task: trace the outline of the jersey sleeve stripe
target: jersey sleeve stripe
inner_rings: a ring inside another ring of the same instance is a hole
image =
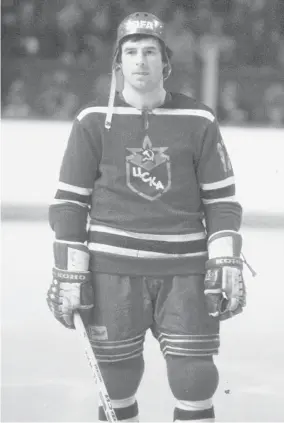
[[[89,204],[91,199],[91,196],[89,195],[83,195],[76,193],[68,191],[65,191],[58,189],[55,195],[55,199],[66,200],[70,201],[74,201],[79,202],[85,204]]]
[[[225,187],[230,185],[234,185],[235,184],[235,180],[234,176],[232,176],[225,179],[218,181],[210,183],[201,183],[200,185],[201,189],[205,191],[208,190],[217,189]]]
[[[222,188],[209,190],[201,190],[201,196],[203,200],[218,199],[235,195],[235,185],[231,185]]]
[[[92,194],[93,189],[91,188],[86,188],[68,184],[61,181],[59,181],[58,185],[58,189],[61,190],[70,192],[78,194],[84,196],[82,195],[88,196]]]
[[[204,204],[210,204],[224,202],[233,202],[238,203],[238,202],[235,195],[231,196],[222,198],[210,199],[204,199],[202,200]]]
[[[86,243],[75,241],[63,240],[59,239],[55,239],[56,243],[67,244],[81,246],[79,245],[84,246],[85,244]]]
[[[80,202],[78,201],[71,200],[55,199],[52,204],[56,205],[61,204],[65,204],[67,205],[71,203],[71,204],[75,204],[80,206],[83,207],[88,207],[89,205],[90,204]]]

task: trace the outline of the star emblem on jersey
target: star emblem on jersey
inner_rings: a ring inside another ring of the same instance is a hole
[[[153,147],[152,143],[148,135],[146,135],[143,141],[141,148],[127,148],[131,154],[126,157],[126,174],[128,187],[137,194],[150,201],[154,200],[162,196],[166,192],[168,191],[171,185],[171,174],[170,157],[164,153],[169,147]]]

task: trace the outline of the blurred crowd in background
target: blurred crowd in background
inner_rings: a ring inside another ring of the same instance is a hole
[[[180,91],[198,97],[198,52],[206,36],[220,45],[220,77],[217,113],[219,120],[225,124],[263,124],[275,126],[284,125],[284,0],[93,0],[2,0],[2,117],[71,119],[85,102],[108,92],[111,54],[118,24],[126,15],[138,11],[147,11],[155,14],[168,24],[168,42],[174,53],[173,58],[175,67],[185,69],[186,73],[178,75]]]

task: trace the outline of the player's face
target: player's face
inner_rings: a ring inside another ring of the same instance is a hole
[[[121,67],[124,78],[124,83],[130,85],[137,90],[143,92],[150,92],[159,86],[163,78],[163,69],[164,65],[162,59],[161,47],[157,39],[151,38],[146,38],[136,41],[128,40],[122,45],[121,60]]]

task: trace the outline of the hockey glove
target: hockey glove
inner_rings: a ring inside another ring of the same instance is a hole
[[[237,314],[241,313],[246,303],[246,291],[242,273],[243,267],[243,263],[240,257],[242,242],[241,235],[234,231],[222,231],[212,235],[208,241],[208,245],[209,259],[206,263],[205,288],[205,295],[208,312],[210,316],[217,317],[221,320],[225,320],[232,317]]]
[[[74,329],[73,318],[73,314],[75,310],[79,310],[81,315],[85,322],[87,322],[93,306],[94,295],[91,280],[91,272],[88,271],[89,265],[89,253],[88,249],[84,244],[76,243],[60,242],[56,241],[54,244],[54,250],[55,266],[53,269],[53,278],[47,294],[47,304],[57,320],[68,328]]]

